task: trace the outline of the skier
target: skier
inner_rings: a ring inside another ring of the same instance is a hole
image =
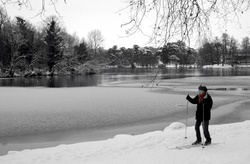
[[[201,141],[200,126],[202,122],[203,124],[203,130],[206,141],[204,144],[207,145],[211,144],[211,140],[209,130],[209,121],[211,117],[211,110],[213,103],[213,101],[211,97],[207,92],[207,90],[206,86],[204,86],[200,85],[198,88],[198,94],[196,97],[192,98],[188,94],[186,98],[189,102],[193,104],[197,104],[196,117],[196,121],[195,128],[197,140],[193,143],[191,144],[194,145],[201,144],[202,139]]]

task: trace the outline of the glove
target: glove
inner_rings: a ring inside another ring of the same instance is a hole
[[[189,94],[186,96],[186,100],[189,100],[190,97]]]

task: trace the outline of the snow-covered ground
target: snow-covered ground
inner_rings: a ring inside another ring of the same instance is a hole
[[[157,131],[135,136],[120,134],[111,139],[101,141],[80,143],[69,145],[62,145],[52,148],[29,150],[25,150],[21,152],[11,152],[6,156],[0,157],[0,163],[7,164],[57,164],[77,164],[81,163],[88,164],[139,164],[137,163],[150,164],[154,163],[161,164],[171,163],[180,164],[202,164],[245,164],[250,162],[250,151],[249,147],[250,141],[250,121],[246,121],[244,122],[231,124],[217,125],[210,126],[210,131],[213,138],[213,144],[204,148],[200,147],[194,147],[189,149],[177,150],[176,146],[186,145],[195,140],[194,127],[187,127],[188,136],[186,140],[184,137],[185,125],[177,122],[173,123],[162,131]]]
[[[109,163],[151,163],[190,163],[194,164],[199,163],[206,163],[244,164],[250,162],[250,151],[249,147],[250,141],[250,121],[243,120],[250,120],[249,102],[250,85],[249,83],[250,77],[194,77],[182,79],[171,79],[163,81],[153,88],[141,88],[143,82],[134,83],[113,83],[108,86],[81,88],[62,88],[58,89],[36,88],[0,88],[1,113],[0,118],[1,136],[9,136],[22,134],[25,135],[40,132],[52,132],[55,130],[65,130],[73,128],[84,128],[85,125],[92,124],[99,120],[102,124],[106,125],[118,123],[124,123],[147,119],[152,120],[143,127],[150,127],[152,123],[161,122],[161,126],[166,122],[164,127],[159,131],[151,130],[147,129],[143,134],[134,135],[125,132],[108,139],[92,142],[84,142],[75,144],[61,145],[55,147],[49,148],[18,151],[10,151],[6,156],[0,156],[0,163],[6,164],[19,163],[17,164],[56,163]],[[213,145],[209,146],[205,148],[197,147],[189,149],[177,150],[176,146],[186,145],[191,143],[195,140],[194,121],[193,114],[194,116],[195,106],[189,104],[189,115],[187,133],[187,139],[185,139],[185,119],[175,115],[179,113],[185,114],[186,104],[185,97],[187,93],[194,97],[197,92],[197,88],[200,84],[207,85],[210,94],[214,100],[214,104],[210,129]],[[167,124],[169,119],[176,123]],[[172,120],[167,116],[173,116]]]
[[[250,68],[250,65],[242,64],[236,64],[232,66],[233,65],[227,64],[215,64],[213,65],[205,65],[201,68],[208,69],[206,68],[213,69],[223,69],[238,68]],[[181,65],[169,64],[165,66],[167,67],[165,68],[179,68],[180,66]],[[184,65],[186,66],[181,66],[184,67],[197,68],[197,65]]]
[[[241,64],[232,66],[232,65],[227,64],[221,65],[223,64],[215,64],[213,65],[204,65],[203,68],[213,68],[217,69],[218,68],[226,68],[224,69],[233,68],[249,68],[250,66],[250,65],[245,65]]]
[[[221,65],[223,64],[216,64],[212,65],[204,65],[203,68],[233,68],[231,65],[227,64]]]

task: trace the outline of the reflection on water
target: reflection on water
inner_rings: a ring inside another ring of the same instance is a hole
[[[46,76],[30,78],[26,78],[22,77],[18,78],[0,79],[0,86],[12,86],[31,87],[36,87],[40,86],[47,87],[70,87],[89,86],[97,86],[100,82],[98,76],[94,75],[89,75],[87,76],[56,76],[52,77]]]
[[[250,69],[248,68],[240,68],[236,69],[232,68],[230,69],[202,69],[202,73],[205,75],[212,76],[249,76],[250,74]]]
[[[172,79],[189,77],[208,76],[250,76],[250,68],[234,69],[160,69],[162,70],[154,69],[145,69],[141,68],[135,69],[110,68],[105,70],[100,74],[91,75],[67,76],[41,77],[29,78],[25,78],[19,77],[21,78],[5,79],[0,79],[0,86],[15,86],[30,87],[34,86],[53,87],[69,87],[92,86],[96,86],[104,83],[116,81],[137,80],[152,80],[157,74],[157,78],[164,79]]]

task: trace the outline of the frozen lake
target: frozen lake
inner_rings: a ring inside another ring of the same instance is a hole
[[[249,82],[250,76],[232,76],[232,70],[228,70],[227,76],[219,75],[206,75],[200,72],[191,71],[184,73],[173,72],[173,74],[169,73],[163,73],[156,79],[155,85],[145,88],[155,74],[154,72],[133,73],[129,72],[107,72],[96,77],[98,82],[95,86],[81,87],[81,81],[78,87],[38,87],[0,87],[0,143],[1,141],[0,154],[5,154],[10,150],[18,150],[34,148],[39,148],[86,141],[105,139],[110,138],[117,134],[138,134],[156,130],[162,130],[171,123],[177,121],[185,123],[187,104],[185,98],[187,94],[194,96],[197,92],[197,88],[200,84],[207,85],[214,102],[211,124],[218,124],[236,122],[250,119],[250,115],[247,109],[250,103],[248,103],[250,86]],[[194,118],[195,106],[189,104],[188,125],[194,125]],[[228,105],[228,111],[221,111],[219,107]],[[237,112],[229,107],[234,106],[240,107]],[[247,71],[241,71],[240,75],[246,75]],[[12,84],[17,84],[12,79]]]

